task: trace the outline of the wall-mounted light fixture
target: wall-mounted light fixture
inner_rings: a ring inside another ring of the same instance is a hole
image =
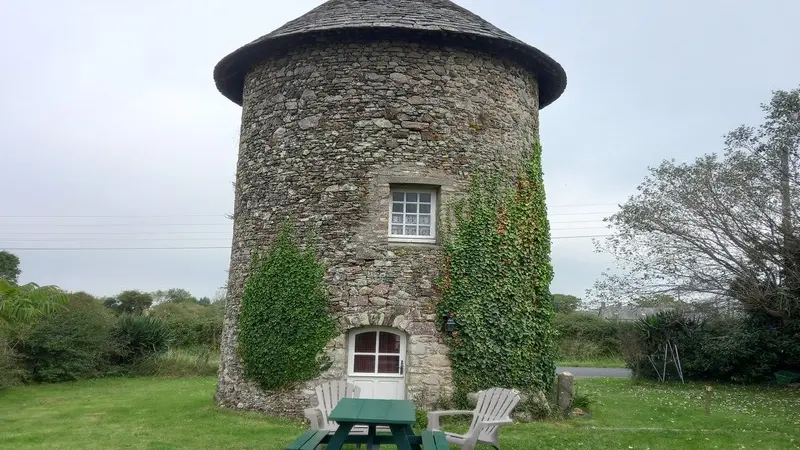
[[[454,313],[450,311],[449,315],[445,316],[445,329],[448,335],[453,336],[453,334],[455,327],[456,323],[454,317]]]

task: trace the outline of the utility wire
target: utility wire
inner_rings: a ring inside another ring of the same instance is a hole
[[[0,215],[0,218],[173,218],[196,217],[226,217],[227,213],[205,214],[190,214],[176,214],[154,215]],[[555,205],[547,205],[548,208],[583,207],[615,206],[619,204],[613,201],[608,203],[569,204]]]
[[[129,250],[196,250],[219,249],[230,249],[230,246],[174,246],[172,247],[25,247],[5,248],[5,250],[16,251],[106,251]],[[564,236],[551,237],[551,240],[566,239],[598,238],[612,236],[608,234],[598,234],[598,235]]]

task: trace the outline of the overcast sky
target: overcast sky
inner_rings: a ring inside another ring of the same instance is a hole
[[[109,296],[124,289],[151,290],[182,286],[198,296],[211,295],[227,281],[231,223],[224,215],[232,213],[240,108],[216,92],[211,73],[216,62],[229,52],[319,5],[319,0],[172,0],[129,2],[90,0],[5,0],[0,3],[0,177],[0,249],[7,248],[22,258],[22,280]],[[741,123],[759,123],[759,104],[769,100],[771,90],[800,86],[800,2],[793,0],[732,1],[544,0],[459,0],[459,4],[560,61],[568,75],[566,94],[540,113],[545,177],[553,233],[554,291],[582,296],[611,260],[594,252],[590,237],[608,232],[599,221],[634,192],[649,166],[669,157],[684,161],[721,148],[723,134]],[[145,250],[154,247],[218,247],[201,249]],[[33,247],[81,250],[26,250]]]

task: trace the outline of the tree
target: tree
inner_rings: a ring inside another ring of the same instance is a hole
[[[575,312],[580,306],[582,302],[580,298],[572,295],[562,294],[553,294],[553,298],[554,308],[555,312],[562,314]]]
[[[675,307],[685,305],[685,302],[680,301],[672,295],[666,294],[654,294],[656,295],[639,297],[633,300],[634,304],[639,307]]]
[[[104,300],[104,305],[108,308],[113,310],[118,313],[141,314],[153,304],[153,297],[148,293],[141,292],[137,290],[128,290],[122,292],[116,297],[108,298]]]
[[[21,271],[19,268],[20,261],[17,256],[7,251],[0,251],[0,279],[16,284]]]
[[[189,291],[179,288],[173,288],[166,290],[159,290],[152,293],[153,301],[156,304],[167,302],[174,302],[178,303],[183,302],[188,302],[197,303],[198,301]]]
[[[762,105],[766,121],[757,128],[743,126],[726,135],[724,155],[707,154],[690,163],[667,161],[654,168],[618,213],[607,219],[615,229],[614,235],[597,244],[598,249],[616,256],[620,271],[605,274],[591,292],[595,299],[628,298],[668,293],[689,299],[710,298],[735,298],[748,310],[784,320],[799,316],[798,297],[794,292],[800,293],[800,256],[797,225],[800,149],[800,88],[792,91],[775,91],[770,103]]]
[[[63,308],[67,301],[67,297],[61,289],[55,286],[40,286],[34,283],[30,283],[20,286],[4,279],[0,279],[0,322],[11,323],[25,322]]]

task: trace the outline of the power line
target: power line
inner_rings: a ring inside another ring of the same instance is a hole
[[[16,251],[110,251],[133,250],[197,250],[220,249],[230,249],[230,246],[174,246],[172,247],[27,247],[5,248],[5,250]],[[551,237],[551,240],[566,239],[598,238],[612,236],[608,234],[598,234],[598,235],[564,236]]]
[[[172,218],[195,217],[225,217],[227,214],[221,214],[184,214],[162,215],[0,215],[0,218]]]
[[[72,238],[5,238],[3,234],[0,234],[0,242],[92,242],[135,241],[200,241],[229,240],[233,234],[229,232],[211,232],[218,234],[224,234],[224,236],[218,237],[181,237],[177,238],[155,237],[121,237],[94,239]],[[605,229],[608,227],[600,226],[595,227],[583,227],[557,228],[551,229],[551,232],[559,232],[577,230]],[[91,233],[81,233],[84,235],[95,236]],[[19,235],[25,235],[25,233],[19,233]]]
[[[133,226],[151,227],[156,226],[229,226],[233,224],[229,222],[227,223],[173,223],[151,224],[71,224],[0,224],[0,227],[100,227]]]
[[[159,234],[170,235],[193,234],[231,234],[231,231],[140,231],[118,232],[103,232],[97,231],[99,232],[6,232],[0,233],[0,235],[71,235],[146,235]]]
[[[185,214],[179,214],[149,215],[145,214],[141,215],[56,215],[0,215],[0,218],[89,218],[174,218],[197,217],[226,217],[228,213],[217,213],[213,214],[197,213],[189,213]],[[619,204],[615,202],[609,202],[607,203],[567,204],[557,205],[547,205],[548,208],[583,207],[615,206]]]

